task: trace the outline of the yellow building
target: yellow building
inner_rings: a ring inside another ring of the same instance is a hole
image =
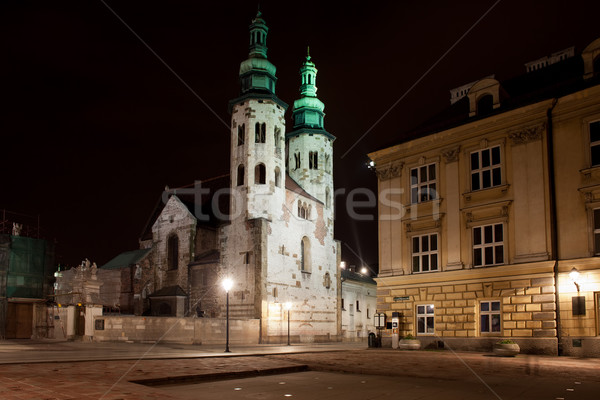
[[[547,354],[600,355],[600,257],[600,194],[600,42],[598,38],[579,55],[571,48],[526,64],[527,74],[501,83],[491,76],[451,91],[451,107],[440,117],[413,133],[410,140],[369,154],[377,172],[379,196],[379,240],[378,311],[400,315],[400,336],[410,334],[417,336],[424,346],[443,346],[455,349],[488,351],[499,339],[510,338],[520,345],[522,352]]]

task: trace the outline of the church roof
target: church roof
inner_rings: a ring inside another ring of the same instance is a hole
[[[157,297],[184,296],[185,298],[186,294],[180,286],[176,285],[174,286],[165,287],[149,295],[150,298]]]
[[[99,268],[110,270],[111,269],[118,269],[125,268],[138,263],[149,253],[151,249],[139,249],[141,250],[136,250],[124,252],[118,255],[105,264]]]
[[[152,239],[152,226],[162,211],[168,198],[172,195],[176,195],[188,209],[198,220],[198,225],[209,227],[216,227],[224,223],[228,222],[230,199],[229,193],[226,189],[230,188],[230,175],[224,175],[200,181],[194,183],[180,188],[167,189],[161,195],[156,204],[154,209],[143,230],[141,236],[142,241]],[[217,210],[214,209],[213,202],[216,194],[218,197],[216,202]],[[205,218],[198,218],[203,215]]]
[[[323,204],[321,201],[311,195],[307,192],[292,178],[287,174],[286,173],[286,177],[285,188],[293,192],[309,199],[317,202]]]
[[[195,257],[194,261],[189,264],[191,265],[196,265],[215,264],[220,262],[220,252],[217,250],[210,250],[210,251],[200,254]]]

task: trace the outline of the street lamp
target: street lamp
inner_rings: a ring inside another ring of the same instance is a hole
[[[577,281],[579,277],[580,274],[576,267],[573,267],[569,274],[569,275],[571,279],[575,285],[579,294],[580,291],[580,287]]]
[[[289,347],[290,343],[290,310],[292,305],[291,302],[286,302],[285,305],[285,307],[287,311],[287,318],[288,322],[287,335],[287,344]]]
[[[226,292],[226,347],[225,352],[230,352],[229,345],[229,292],[233,285],[233,281],[229,278],[227,278],[223,280],[222,285]]]

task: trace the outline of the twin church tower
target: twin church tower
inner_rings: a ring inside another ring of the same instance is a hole
[[[276,342],[287,333],[286,303],[291,307],[291,335],[305,341],[331,340],[339,336],[341,329],[341,317],[338,297],[340,282],[338,266],[340,261],[340,244],[334,240],[333,169],[333,136],[324,129],[324,104],[316,96],[316,82],[317,70],[309,54],[301,67],[300,98],[294,102],[292,113],[293,126],[286,131],[285,112],[289,106],[275,94],[276,68],[267,58],[267,27],[259,11],[250,26],[249,57],[240,64],[239,76],[241,87],[240,95],[229,103],[231,118],[231,160],[230,171],[232,191],[230,210],[231,218],[221,234],[222,273],[231,277],[237,283],[232,290],[231,312],[233,317],[260,319],[260,342]]]

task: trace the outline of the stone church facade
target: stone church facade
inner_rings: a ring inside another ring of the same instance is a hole
[[[293,126],[286,130],[285,112],[289,106],[275,95],[276,69],[267,58],[266,40],[268,29],[259,12],[250,26],[249,58],[240,64],[241,95],[230,101],[231,124],[230,175],[195,183],[194,188],[166,189],[142,233],[140,248],[150,250],[141,262],[129,266],[133,277],[132,294],[135,314],[211,317],[225,317],[225,295],[221,283],[224,278],[232,278],[234,285],[229,294],[231,319],[259,319],[261,343],[278,342],[287,334],[289,314],[291,336],[299,341],[321,341],[336,340],[340,337],[341,317],[338,295],[341,282],[338,267],[340,260],[340,243],[333,239],[334,226],[332,157],[334,137],[323,128],[324,105],[316,96],[316,67],[308,54],[301,68],[300,99],[295,101],[292,111]],[[290,313],[285,308],[285,303],[291,304]]]

